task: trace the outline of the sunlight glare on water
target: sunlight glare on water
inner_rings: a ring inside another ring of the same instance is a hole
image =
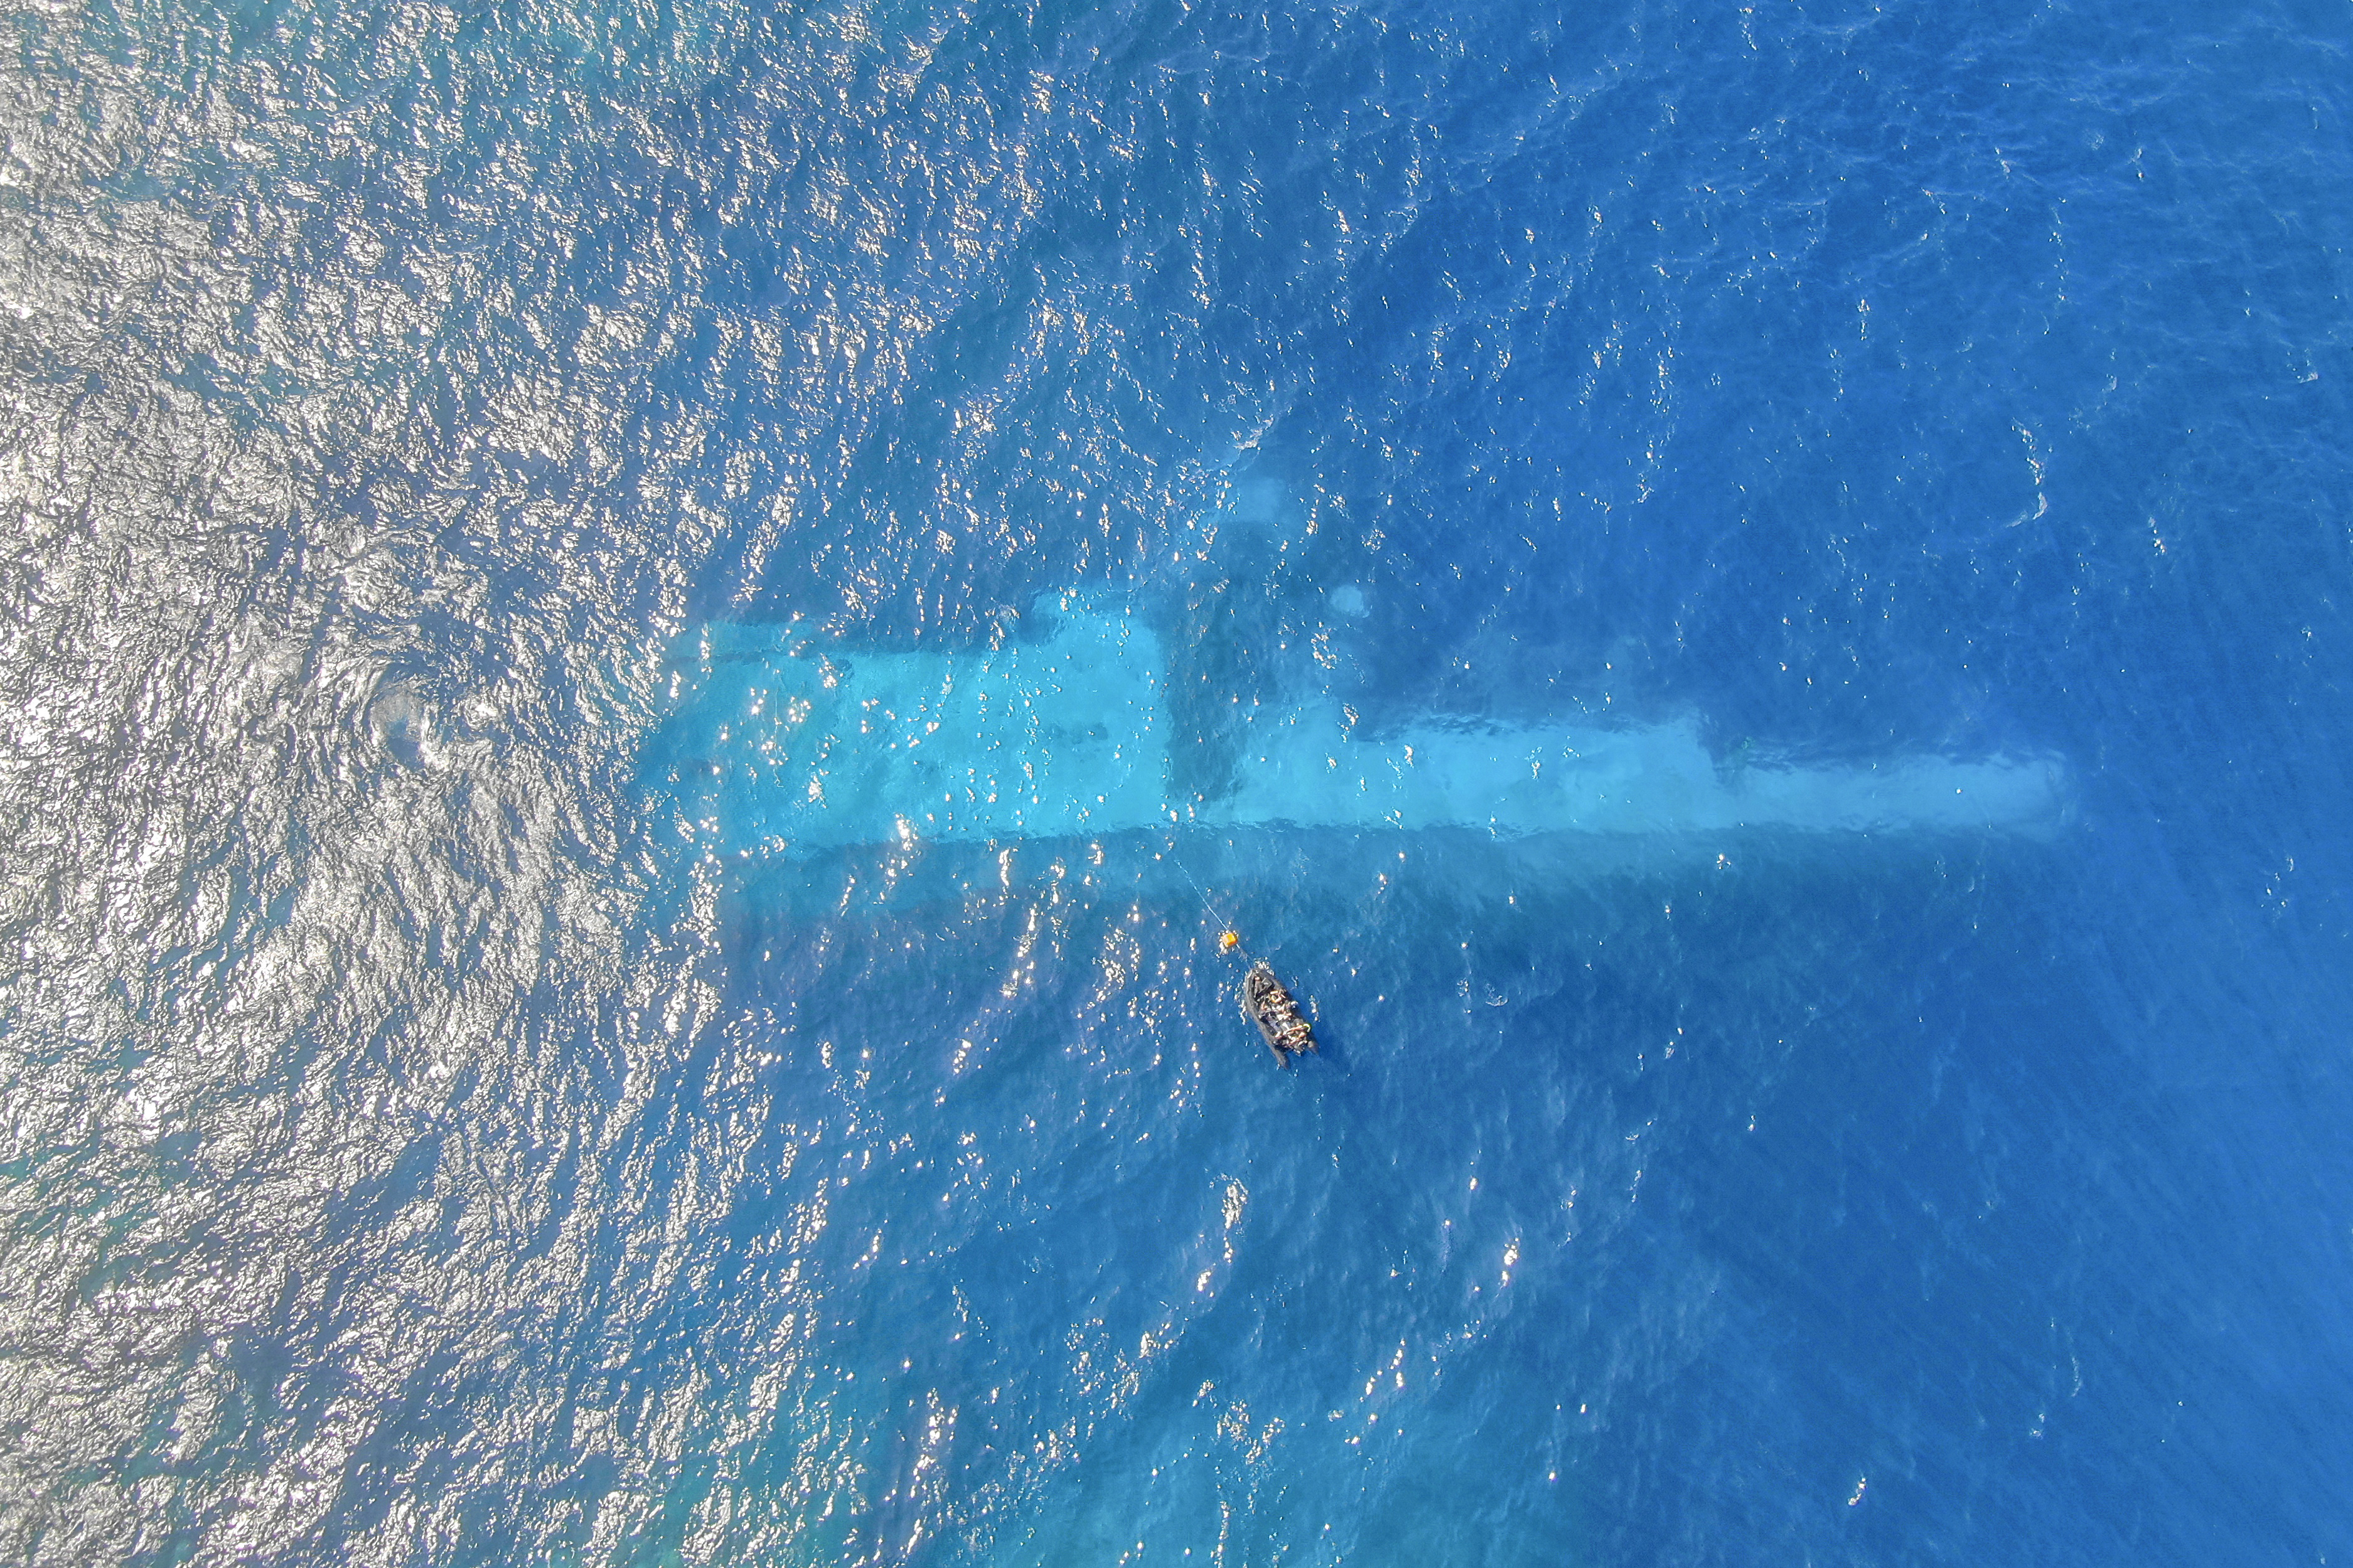
[[[106,5],[56,0],[11,16],[0,103],[0,1557],[23,1563],[2324,1563],[2348,1541],[2348,110],[2342,8],[1779,7],[860,4]],[[1244,961],[1264,958],[1303,1000],[1321,1048],[1282,1068],[1236,1003]]]

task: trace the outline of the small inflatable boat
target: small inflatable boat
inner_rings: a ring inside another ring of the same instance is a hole
[[[1311,1026],[1295,999],[1279,981],[1269,964],[1261,961],[1254,963],[1242,981],[1240,990],[1242,1012],[1256,1024],[1280,1065],[1287,1065],[1293,1057],[1316,1049]]]

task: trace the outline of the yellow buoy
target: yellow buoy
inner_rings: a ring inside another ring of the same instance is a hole
[[[1229,930],[1222,933],[1219,939],[1219,948],[1221,952],[1232,952],[1241,944],[1239,931]]]

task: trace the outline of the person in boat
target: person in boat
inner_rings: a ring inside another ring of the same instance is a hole
[[[1253,963],[1241,984],[1242,1010],[1257,1026],[1280,1065],[1287,1065],[1293,1057],[1316,1049],[1311,1026],[1295,999],[1276,977],[1271,966],[1262,960]]]

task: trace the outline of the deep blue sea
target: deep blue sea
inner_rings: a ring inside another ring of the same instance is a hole
[[[2353,20],[2344,4],[1360,1],[943,0],[21,0],[0,40],[0,1562],[51,1565],[980,1565],[2319,1564],[2353,1562]],[[1306,1005],[1322,1048],[1281,1067],[1236,1001],[1259,958]]]

